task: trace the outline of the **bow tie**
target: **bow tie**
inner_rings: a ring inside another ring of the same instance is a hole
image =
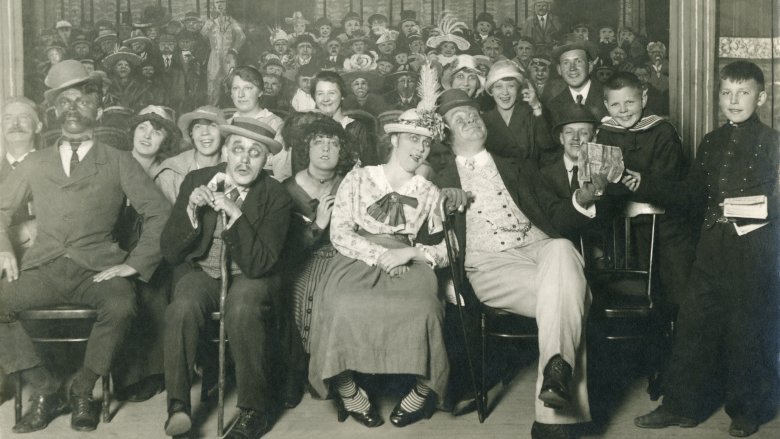
[[[398,226],[406,223],[405,216],[403,210],[403,205],[405,204],[415,208],[419,205],[416,198],[402,195],[394,191],[385,195],[367,208],[367,213],[376,220],[383,223],[387,222],[391,226]]]

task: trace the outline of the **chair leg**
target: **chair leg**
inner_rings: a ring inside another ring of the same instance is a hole
[[[480,320],[481,354],[480,393],[477,397],[477,403],[478,415],[480,423],[484,423],[486,417],[487,407],[486,371],[486,367],[487,361],[486,356],[487,352],[486,341],[487,334],[486,333],[486,318],[484,313],[480,313]]]
[[[21,371],[19,371],[14,374],[15,376],[15,396],[14,400],[15,410],[15,422],[17,423],[21,420],[22,414],[22,380]]]
[[[217,433],[220,438],[224,433],[224,400],[226,372],[225,373],[226,364],[224,340],[223,339],[219,353],[218,389],[217,426]]]
[[[111,401],[110,384],[110,375],[105,375],[101,377],[102,387],[102,420],[105,424],[110,422],[110,405]]]

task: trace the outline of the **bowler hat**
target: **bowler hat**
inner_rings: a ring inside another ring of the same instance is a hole
[[[178,126],[183,138],[192,143],[192,140],[189,133],[190,125],[194,120],[204,119],[215,123],[219,126],[227,123],[221,110],[215,106],[208,105],[202,106],[190,112],[181,115],[178,121]]]
[[[571,102],[563,107],[558,113],[553,130],[556,133],[566,125],[572,123],[590,123],[595,125],[599,125],[599,121],[589,108],[587,106]]]
[[[561,55],[572,50],[582,50],[586,52],[590,60],[595,60],[599,55],[598,47],[592,42],[588,40],[583,40],[575,34],[565,34],[563,41],[560,45],[556,46],[552,52],[552,59],[558,62]]]
[[[235,117],[230,124],[224,124],[219,126],[220,132],[225,136],[233,134],[248,138],[259,142],[265,145],[272,154],[276,154],[283,149],[282,144],[275,140],[276,132],[272,127],[253,118],[241,117]]]
[[[450,89],[444,91],[440,96],[438,100],[438,105],[437,112],[443,116],[451,109],[462,106],[471,106],[478,109],[480,104],[475,100],[469,97],[467,93],[460,89]]]
[[[44,81],[45,85],[50,89],[44,92],[44,96],[47,102],[53,105],[56,97],[63,91],[69,88],[89,82],[95,81],[97,77],[89,75],[82,63],[76,60],[65,60],[53,65],[50,69]]]

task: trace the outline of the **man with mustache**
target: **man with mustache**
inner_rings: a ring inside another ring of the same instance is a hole
[[[234,117],[229,125],[220,125],[220,132],[226,137],[222,150],[227,162],[190,172],[183,181],[171,216],[161,237],[162,254],[171,265],[177,265],[178,278],[166,313],[165,344],[165,376],[169,416],[165,424],[165,433],[170,436],[184,435],[192,427],[190,395],[191,375],[201,334],[211,313],[219,310],[221,277],[220,258],[222,248],[228,252],[230,285],[225,306],[225,326],[236,371],[239,418],[225,437],[229,439],[258,438],[270,430],[277,416],[278,370],[273,369],[271,355],[280,336],[270,328],[279,327],[283,312],[280,306],[282,300],[277,264],[290,221],[292,201],[284,188],[263,169],[268,158],[282,149],[273,129],[264,123],[250,117]]]
[[[93,131],[100,113],[101,87],[77,60],[67,60],[53,66],[45,81],[51,87],[45,94],[47,102],[55,107],[62,134],[55,147],[32,152],[0,186],[0,274],[3,278],[0,288],[0,315],[11,315],[27,309],[67,303],[92,306],[99,312],[87,343],[84,361],[65,394],[36,352],[28,335],[18,323],[0,325],[0,366],[9,373],[19,372],[31,387],[32,401],[27,412],[12,429],[18,433],[40,430],[61,413],[71,410],[71,428],[80,431],[94,430],[98,422],[98,408],[92,398],[92,391],[98,377],[108,374],[112,361],[136,310],[135,292],[129,278],[136,276],[143,281],[149,281],[160,261],[159,236],[169,213],[170,205],[141,167],[130,154],[93,139]],[[13,214],[25,203],[28,196],[32,196],[39,235],[19,263],[9,238],[9,229]],[[144,227],[136,247],[128,255],[110,237],[122,205],[128,201],[144,218]]]
[[[441,188],[458,188],[468,192],[472,200],[464,210],[462,202],[455,202],[462,207],[453,219],[459,251],[457,267],[465,267],[457,275],[462,282],[469,282],[480,301],[488,306],[537,319],[540,355],[536,388],[536,415],[531,434],[532,438],[576,438],[575,424],[590,421],[585,368],[585,345],[584,330],[590,298],[583,271],[583,259],[570,240],[562,239],[562,234],[575,230],[595,216],[596,186],[588,183],[567,198],[559,199],[545,186],[537,168],[527,160],[506,159],[490,154],[485,148],[487,131],[479,113],[476,102],[459,89],[449,89],[442,94],[438,111],[442,114],[450,132],[448,141],[454,155],[433,181]]]

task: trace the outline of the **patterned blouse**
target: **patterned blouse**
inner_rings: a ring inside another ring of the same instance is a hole
[[[359,228],[363,234],[374,234],[405,235],[408,239],[412,246],[419,232],[427,220],[428,229],[431,234],[441,232],[443,229],[437,206],[440,196],[440,191],[435,185],[424,178],[416,175],[396,191],[392,188],[385,175],[382,165],[354,169],[346,175],[337,193],[331,219],[331,241],[335,248],[344,255],[362,261],[371,266],[376,265],[378,257],[388,249],[357,233]],[[369,207],[394,192],[401,198],[413,197],[416,201],[416,208],[409,204],[401,204],[405,222],[392,226],[389,216],[380,221],[369,213]],[[434,246],[417,244],[426,254],[430,262],[436,266],[446,266],[446,248],[443,242]]]

